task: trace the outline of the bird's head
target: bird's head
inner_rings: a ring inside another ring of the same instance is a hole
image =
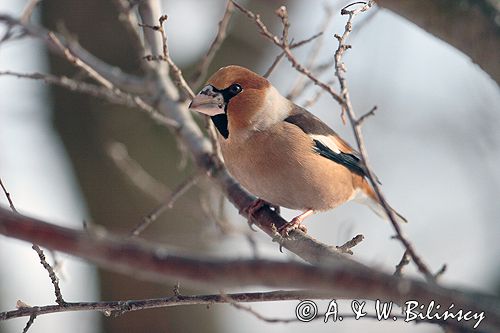
[[[232,132],[251,130],[262,130],[278,121],[285,119],[290,109],[290,102],[279,94],[267,79],[243,67],[232,65],[220,69],[210,77],[206,85],[191,102],[190,109],[209,115],[222,136],[227,139]]]

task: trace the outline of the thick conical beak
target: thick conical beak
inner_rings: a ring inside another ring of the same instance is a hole
[[[214,116],[218,114],[222,114],[225,112],[224,107],[224,99],[221,93],[215,92],[212,86],[208,85],[209,86],[204,87],[198,95],[196,95],[189,106],[189,108],[195,111],[206,114],[210,116]]]

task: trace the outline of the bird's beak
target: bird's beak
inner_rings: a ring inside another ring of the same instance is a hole
[[[214,116],[225,112],[224,108],[225,106],[224,98],[220,92],[214,90],[213,86],[207,85],[194,98],[188,107],[193,110],[210,116]]]

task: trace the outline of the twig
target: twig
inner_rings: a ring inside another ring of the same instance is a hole
[[[138,94],[147,93],[150,88],[145,80],[130,74],[124,73],[120,68],[112,66],[95,57],[83,48],[74,40],[68,41],[60,41],[77,57],[94,69],[101,75],[118,87],[131,93]],[[28,35],[39,39],[44,42],[49,49],[59,55],[64,56],[64,51],[49,38],[49,31],[42,27],[28,23],[24,23],[8,15],[0,14],[0,21],[11,28],[17,26],[22,30],[21,37]]]
[[[315,34],[310,37],[295,43],[296,42],[291,41],[289,46],[291,50],[292,49],[303,46],[303,45],[307,44],[320,37],[324,34],[324,31],[319,31],[319,32]]]
[[[219,294],[195,295],[190,296],[181,295],[174,287],[174,296],[161,298],[121,301],[95,302],[71,302],[62,307],[58,305],[20,307],[16,310],[0,312],[0,321],[34,315],[41,315],[53,313],[84,311],[96,311],[108,313],[134,311],[177,306],[194,305],[227,304],[228,300]],[[277,291],[238,293],[226,294],[234,302],[244,303],[265,302],[306,299],[326,299],[326,297],[316,292],[310,291],[292,291],[281,290]]]
[[[162,43],[162,55],[149,55],[145,56],[145,59],[150,61],[153,60],[157,60],[166,61],[170,67],[171,71],[173,75],[174,83],[181,89],[182,89],[187,96],[192,99],[195,95],[184,78],[182,72],[179,68],[173,61],[170,56],[169,51],[166,33],[163,26],[167,19],[167,15],[162,15],[159,19],[159,25],[152,26],[147,24],[138,24],[142,27],[150,29],[154,31],[158,31],[161,35]]]
[[[65,304],[59,285],[58,279],[51,265],[48,263],[44,254],[40,247],[33,242],[32,248],[38,255],[42,265],[47,271],[51,280],[56,298],[56,302],[58,305],[63,307]],[[10,207],[13,213],[20,216],[14,205],[9,193],[0,178],[0,184],[7,198]],[[38,314],[34,313],[30,315],[30,317],[23,331],[23,332],[27,332],[34,322]]]
[[[65,306],[66,303],[63,298],[60,288],[59,284],[59,280],[56,275],[53,268],[52,267],[47,261],[45,256],[41,248],[37,245],[33,244],[32,249],[38,254],[40,261],[40,262],[45,269],[46,269],[49,274],[49,278],[51,279],[52,284],[54,287],[55,294],[56,298],[56,303],[61,306]]]
[[[373,116],[378,108],[377,106],[374,106],[371,110],[359,117],[356,121],[356,125],[361,126],[362,126],[364,122],[368,117]]]
[[[155,179],[147,172],[142,168],[140,164],[129,156],[126,146],[122,143],[114,142],[108,145],[107,150],[108,154],[112,159],[117,167],[122,171],[133,184],[143,192],[159,202],[163,202],[164,198],[169,191],[167,187]]]
[[[132,44],[134,48],[141,56],[145,56],[145,48],[137,29],[138,24],[136,15],[133,12],[130,4],[128,0],[113,0],[118,9],[119,13],[118,18],[123,24],[129,35],[131,39]],[[145,62],[141,62],[141,64],[148,64]],[[150,71],[150,68],[146,68],[146,70]]]
[[[381,205],[388,216],[393,227],[397,234],[397,238],[403,245],[419,270],[429,281],[435,281],[434,277],[427,266],[415,251],[412,245],[403,235],[400,227],[396,221],[395,214],[388,204],[380,189],[378,182],[368,162],[367,153],[361,129],[361,124],[356,116],[350,100],[350,96],[346,79],[344,74],[346,70],[341,58],[347,49],[352,47],[344,43],[352,30],[352,19],[358,14],[367,10],[374,4],[373,0],[366,2],[359,2],[348,5],[341,10],[341,15],[349,15],[342,36],[334,35],[338,41],[338,47],[335,53],[335,74],[337,77],[341,88],[342,114],[347,114],[356,140],[359,151],[367,173],[367,177],[373,188]],[[364,4],[353,10],[346,9],[357,3]]]
[[[321,97],[325,92],[326,91],[320,88],[311,98],[307,100],[303,103],[303,107],[307,109],[311,107],[318,102]],[[330,84],[333,84],[333,81],[329,81],[326,83]]]
[[[146,216],[143,219],[130,233],[130,237],[135,237],[139,235],[152,223],[160,217],[166,210],[171,209],[176,201],[193,186],[197,183],[199,179],[202,175],[201,173],[196,173],[184,181],[180,184],[168,195],[163,204],[159,206]]]
[[[20,17],[20,21],[24,23],[29,23],[30,20],[32,16],[33,12],[35,8],[41,1],[42,0],[29,0],[24,9]]]
[[[276,15],[281,19],[283,28],[282,31],[281,44],[284,46],[289,46],[288,37],[290,24],[288,19],[288,15],[287,8],[284,6],[280,6],[275,12]]]
[[[445,264],[443,264],[441,268],[434,274],[434,279],[437,280],[445,273],[447,269],[447,265]]]
[[[9,204],[9,206],[14,213],[18,213],[17,209],[16,209],[12,200],[10,194],[7,190],[2,181],[0,177],[0,185],[4,193]]]
[[[194,74],[190,82],[191,86],[195,87],[199,87],[203,82],[207,73],[208,69],[214,58],[221,46],[226,37],[229,24],[231,18],[234,11],[234,6],[232,2],[228,0],[224,14],[221,20],[218,25],[218,29],[217,34],[204,57],[202,59],[198,64]]]
[[[22,73],[10,71],[0,71],[0,76],[11,76],[19,78],[23,78],[43,81],[46,83],[56,85],[67,89],[71,91],[79,92],[109,101],[109,102],[130,107],[137,107],[137,104],[130,95],[118,95],[108,89],[104,89],[100,86],[77,80],[64,76],[55,76],[50,74],[34,73]],[[162,117],[161,123],[168,122],[174,127],[178,127],[179,124],[163,116]]]
[[[395,271],[393,275],[398,277],[402,276],[402,274],[404,267],[408,265],[410,263],[408,251],[406,249],[400,261],[396,266],[396,267]]]
[[[92,67],[87,64],[73,53],[70,49],[66,47],[54,33],[49,32],[48,37],[60,50],[65,56],[67,60],[83,70],[104,87],[108,89],[116,95],[122,97],[129,99],[138,107],[152,116],[157,120],[168,126],[179,127],[179,124],[161,114],[155,109],[148,104],[140,97],[131,95],[115,87],[113,83],[104,77]]]
[[[29,319],[22,331],[23,333],[27,333],[30,328],[33,324],[35,319],[36,319],[37,315],[38,314],[35,313],[31,314]]]
[[[275,69],[284,57],[285,53],[283,51],[278,54],[273,62],[263,76],[263,77],[268,78],[270,75]],[[293,42],[293,39],[290,43],[290,49],[293,49],[304,45],[318,38],[324,34],[321,30],[320,32],[316,34],[309,38],[303,40],[296,43]]]
[[[263,75],[264,78],[268,78],[278,65],[283,58],[285,54],[282,50],[276,57],[270,66]]]
[[[310,71],[301,64],[298,61],[294,56],[291,51],[289,45],[284,45],[280,39],[275,35],[271,33],[265,24],[261,21],[260,16],[254,13],[233,1],[234,5],[242,12],[248,17],[253,20],[258,27],[262,35],[274,43],[274,44],[282,49],[293,68],[309,78],[313,83],[321,87],[327,91],[338,103],[343,103],[342,99],[339,94],[336,93],[331,86],[315,77]]]
[[[353,255],[353,253],[351,249],[360,243],[364,240],[364,236],[362,234],[358,234],[350,240],[340,246],[336,246],[336,250],[337,249],[343,253]]]

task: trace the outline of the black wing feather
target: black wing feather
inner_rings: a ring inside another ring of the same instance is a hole
[[[358,157],[352,154],[342,152],[338,153],[335,152],[321,142],[317,140],[313,140],[315,144],[314,150],[322,156],[331,160],[346,167],[352,171],[364,177],[367,173],[364,166],[361,161]]]
[[[309,135],[316,135],[333,136],[338,137],[336,133],[327,125],[318,118],[306,110],[296,105],[295,109],[295,113],[286,118],[284,121],[299,127],[303,132]],[[320,155],[346,167],[353,172],[362,176],[367,176],[367,172],[365,167],[360,158],[358,153],[353,149],[351,153],[341,152],[337,153],[318,140],[314,140],[314,150]]]

